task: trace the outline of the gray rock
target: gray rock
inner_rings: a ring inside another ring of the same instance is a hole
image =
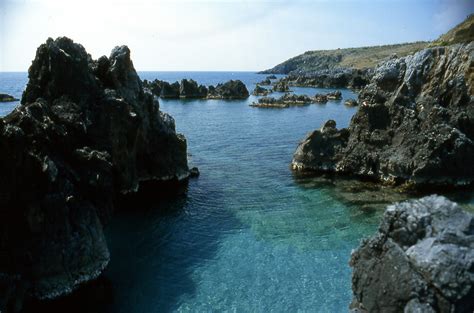
[[[54,40],[50,38],[39,47],[29,71],[29,79],[20,106],[7,116],[0,119],[0,219],[0,312],[8,306],[21,306],[21,298],[50,299],[69,293],[81,284],[98,277],[107,265],[110,257],[103,231],[104,225],[108,222],[116,204],[124,195],[136,193],[143,182],[159,182],[182,181],[189,176],[185,138],[175,132],[174,120],[170,116],[159,111],[158,103],[151,94],[144,90],[130,58],[130,50],[125,46],[115,48],[110,56],[94,61],[82,46],[64,37]]]
[[[456,204],[443,197],[431,196],[420,199],[400,203],[387,207],[377,234],[361,243],[360,247],[352,253],[350,264],[353,268],[352,287],[354,294],[354,302],[351,307],[361,308],[370,312],[472,312],[474,305],[474,215],[465,212]]]
[[[293,160],[293,168],[297,170],[310,171],[329,171],[344,175],[359,176],[395,185],[402,184],[409,186],[462,186],[474,183],[474,167],[467,165],[464,161],[474,159],[474,84],[470,70],[470,65],[474,60],[474,43],[425,49],[411,56],[389,60],[378,67],[370,84],[363,89],[358,97],[360,105],[347,130],[349,134],[345,143],[333,147],[332,165],[320,169],[318,157],[307,158],[299,152],[295,154]],[[306,138],[302,144],[313,146],[296,150],[311,152],[311,148],[318,149],[317,144],[312,144],[310,138]]]

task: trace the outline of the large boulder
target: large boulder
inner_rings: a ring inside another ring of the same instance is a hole
[[[349,135],[344,143],[338,143],[334,146],[331,165],[321,161],[313,150],[318,148],[318,143],[312,143],[310,136],[301,143],[306,147],[298,147],[292,162],[294,170],[311,171],[327,171],[347,175],[354,175],[394,184],[408,183],[409,185],[452,186],[466,185],[474,183],[474,168],[464,161],[474,159],[474,85],[472,67],[474,60],[474,43],[426,49],[405,58],[394,58],[382,64],[376,69],[371,83],[362,90],[359,96],[360,105],[348,128]]]
[[[51,299],[70,292],[80,284],[97,277],[109,263],[109,255],[103,229],[114,209],[115,202],[124,195],[136,193],[142,183],[180,181],[189,176],[185,138],[175,132],[174,120],[168,115],[159,111],[159,104],[150,93],[145,91],[131,61],[129,49],[125,46],[114,48],[110,56],[94,61],[83,47],[66,37],[50,39],[39,47],[29,71],[29,79],[19,107],[0,121],[0,224],[0,312],[22,298]]]
[[[350,264],[353,268],[352,285],[354,300],[351,306],[354,312],[472,312],[474,308],[474,215],[465,212],[456,204],[443,197],[432,196],[388,206],[377,233],[369,239],[362,242],[360,247],[352,253]]]
[[[161,98],[168,99],[176,99],[180,98],[180,85],[177,81],[171,84],[168,82],[163,81],[161,85],[160,96]]]

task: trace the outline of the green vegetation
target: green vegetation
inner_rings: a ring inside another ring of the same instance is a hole
[[[301,72],[307,72],[339,68],[352,68],[361,69],[373,67],[380,62],[394,54],[401,57],[414,53],[426,47],[428,42],[417,42],[413,43],[408,43],[388,45],[330,50],[326,50],[308,51],[303,54],[290,59],[263,73],[274,73],[287,74],[294,71]]]
[[[380,62],[395,54],[399,58],[416,52],[427,47],[440,46],[445,46],[457,43],[462,43],[474,41],[474,14],[471,14],[461,23],[454,28],[431,43],[427,42],[419,42],[356,48],[351,48],[331,50],[324,50],[308,51],[302,54],[292,58],[262,73],[282,74],[295,73],[305,73],[323,70],[329,70],[337,68],[350,68],[361,69],[374,67]]]

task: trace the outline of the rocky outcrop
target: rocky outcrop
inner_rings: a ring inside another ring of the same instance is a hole
[[[287,82],[283,80],[279,80],[274,83],[272,89],[275,92],[290,92],[290,90]]]
[[[19,101],[19,99],[17,99],[14,97],[10,95],[6,94],[1,94],[0,92],[0,102],[10,102]]]
[[[181,98],[188,99],[245,99],[249,97],[249,93],[244,83],[239,80],[231,80],[225,83],[207,87],[203,85],[198,85],[197,81],[184,79],[179,82],[170,83],[156,79],[150,82],[145,80],[143,86],[157,96],[166,99],[177,99]]]
[[[253,92],[252,91],[252,95],[257,96],[266,96],[270,94],[271,92],[271,90],[264,88],[257,84]]]
[[[361,89],[369,83],[373,73],[373,69],[362,69],[340,68],[336,68],[334,69],[328,69],[310,72],[300,73],[294,73],[282,79],[281,80],[286,82],[289,86],[323,88],[342,88]]]
[[[171,84],[167,82],[163,81],[161,84],[161,88],[159,96],[164,99],[175,99],[180,98],[180,84],[177,82]]]
[[[270,75],[266,77],[266,79],[271,80],[277,79],[278,78],[274,75]]]
[[[249,105],[253,107],[266,108],[287,108],[291,106],[303,106],[308,105],[315,102],[314,99],[306,95],[298,95],[287,93],[279,98],[269,97],[265,97],[258,99],[258,101]]]
[[[114,48],[109,56],[94,61],[83,47],[66,37],[50,39],[39,47],[29,71],[29,81],[23,94],[21,105],[0,121],[0,221],[0,311],[5,310],[22,298],[49,299],[69,293],[82,283],[96,278],[109,263],[109,254],[103,230],[113,211],[116,201],[125,195],[136,193],[142,184],[177,182],[189,177],[185,137],[176,133],[173,117],[159,111],[159,105],[151,93],[144,90],[130,58],[130,50],[125,46]]]
[[[245,85],[242,81],[238,80],[231,80],[223,84],[219,84],[214,88],[209,87],[208,99],[226,99],[230,100],[235,99],[245,99],[249,97],[249,93]]]
[[[357,100],[350,98],[351,99],[347,99],[344,103],[346,106],[353,107],[358,106],[358,104]]]
[[[292,163],[293,169],[299,171],[331,172],[346,175],[355,175],[392,184],[406,183],[410,185],[425,186],[456,186],[472,184],[474,180],[474,167],[467,165],[464,161],[474,159],[474,83],[473,79],[474,43],[425,49],[412,56],[390,60],[378,67],[370,84],[363,89],[359,96],[360,105],[348,128],[336,132],[349,133],[346,140],[339,142],[328,151],[332,154],[321,156],[313,151],[319,150],[319,143],[312,140],[314,135],[308,136],[297,148]],[[326,162],[328,158],[332,160],[330,164]]]
[[[359,248],[352,253],[350,264],[353,269],[352,284],[354,300],[350,307],[356,312],[473,312],[474,305],[474,215],[465,212],[456,204],[443,197],[432,196],[400,203],[387,207],[377,233],[369,239],[362,242]]]
[[[197,82],[191,79],[192,80],[183,79],[180,84],[180,97],[183,98],[203,98],[207,97],[208,91],[208,90],[205,86],[201,85],[198,86]]]

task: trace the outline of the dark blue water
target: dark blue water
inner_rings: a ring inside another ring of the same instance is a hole
[[[289,168],[292,155],[299,141],[310,131],[319,127],[328,119],[335,119],[339,127],[347,126],[356,109],[344,106],[343,101],[284,109],[261,109],[248,106],[256,97],[240,101],[202,100],[160,100],[161,109],[175,118],[178,131],[186,135],[188,141],[190,166],[199,166],[202,176],[190,181],[186,195],[178,198],[165,199],[148,208],[137,208],[117,214],[107,230],[112,259],[105,276],[112,283],[114,298],[108,309],[112,312],[305,312],[346,312],[351,298],[349,258],[351,250],[356,248],[361,238],[374,232],[382,210],[367,209],[368,204],[394,201],[390,197],[380,192],[360,198],[353,191],[346,193],[342,189],[310,179],[294,178]],[[207,85],[234,79],[242,79],[250,90],[266,76],[243,72],[141,72],[142,79],[161,79],[171,81],[190,78]],[[0,91],[19,97],[26,82],[26,73],[0,73]],[[310,88],[293,88],[296,93],[314,94],[325,90]],[[0,116],[10,112],[17,103],[0,104]],[[344,98],[357,96],[348,90],[342,90]]]

